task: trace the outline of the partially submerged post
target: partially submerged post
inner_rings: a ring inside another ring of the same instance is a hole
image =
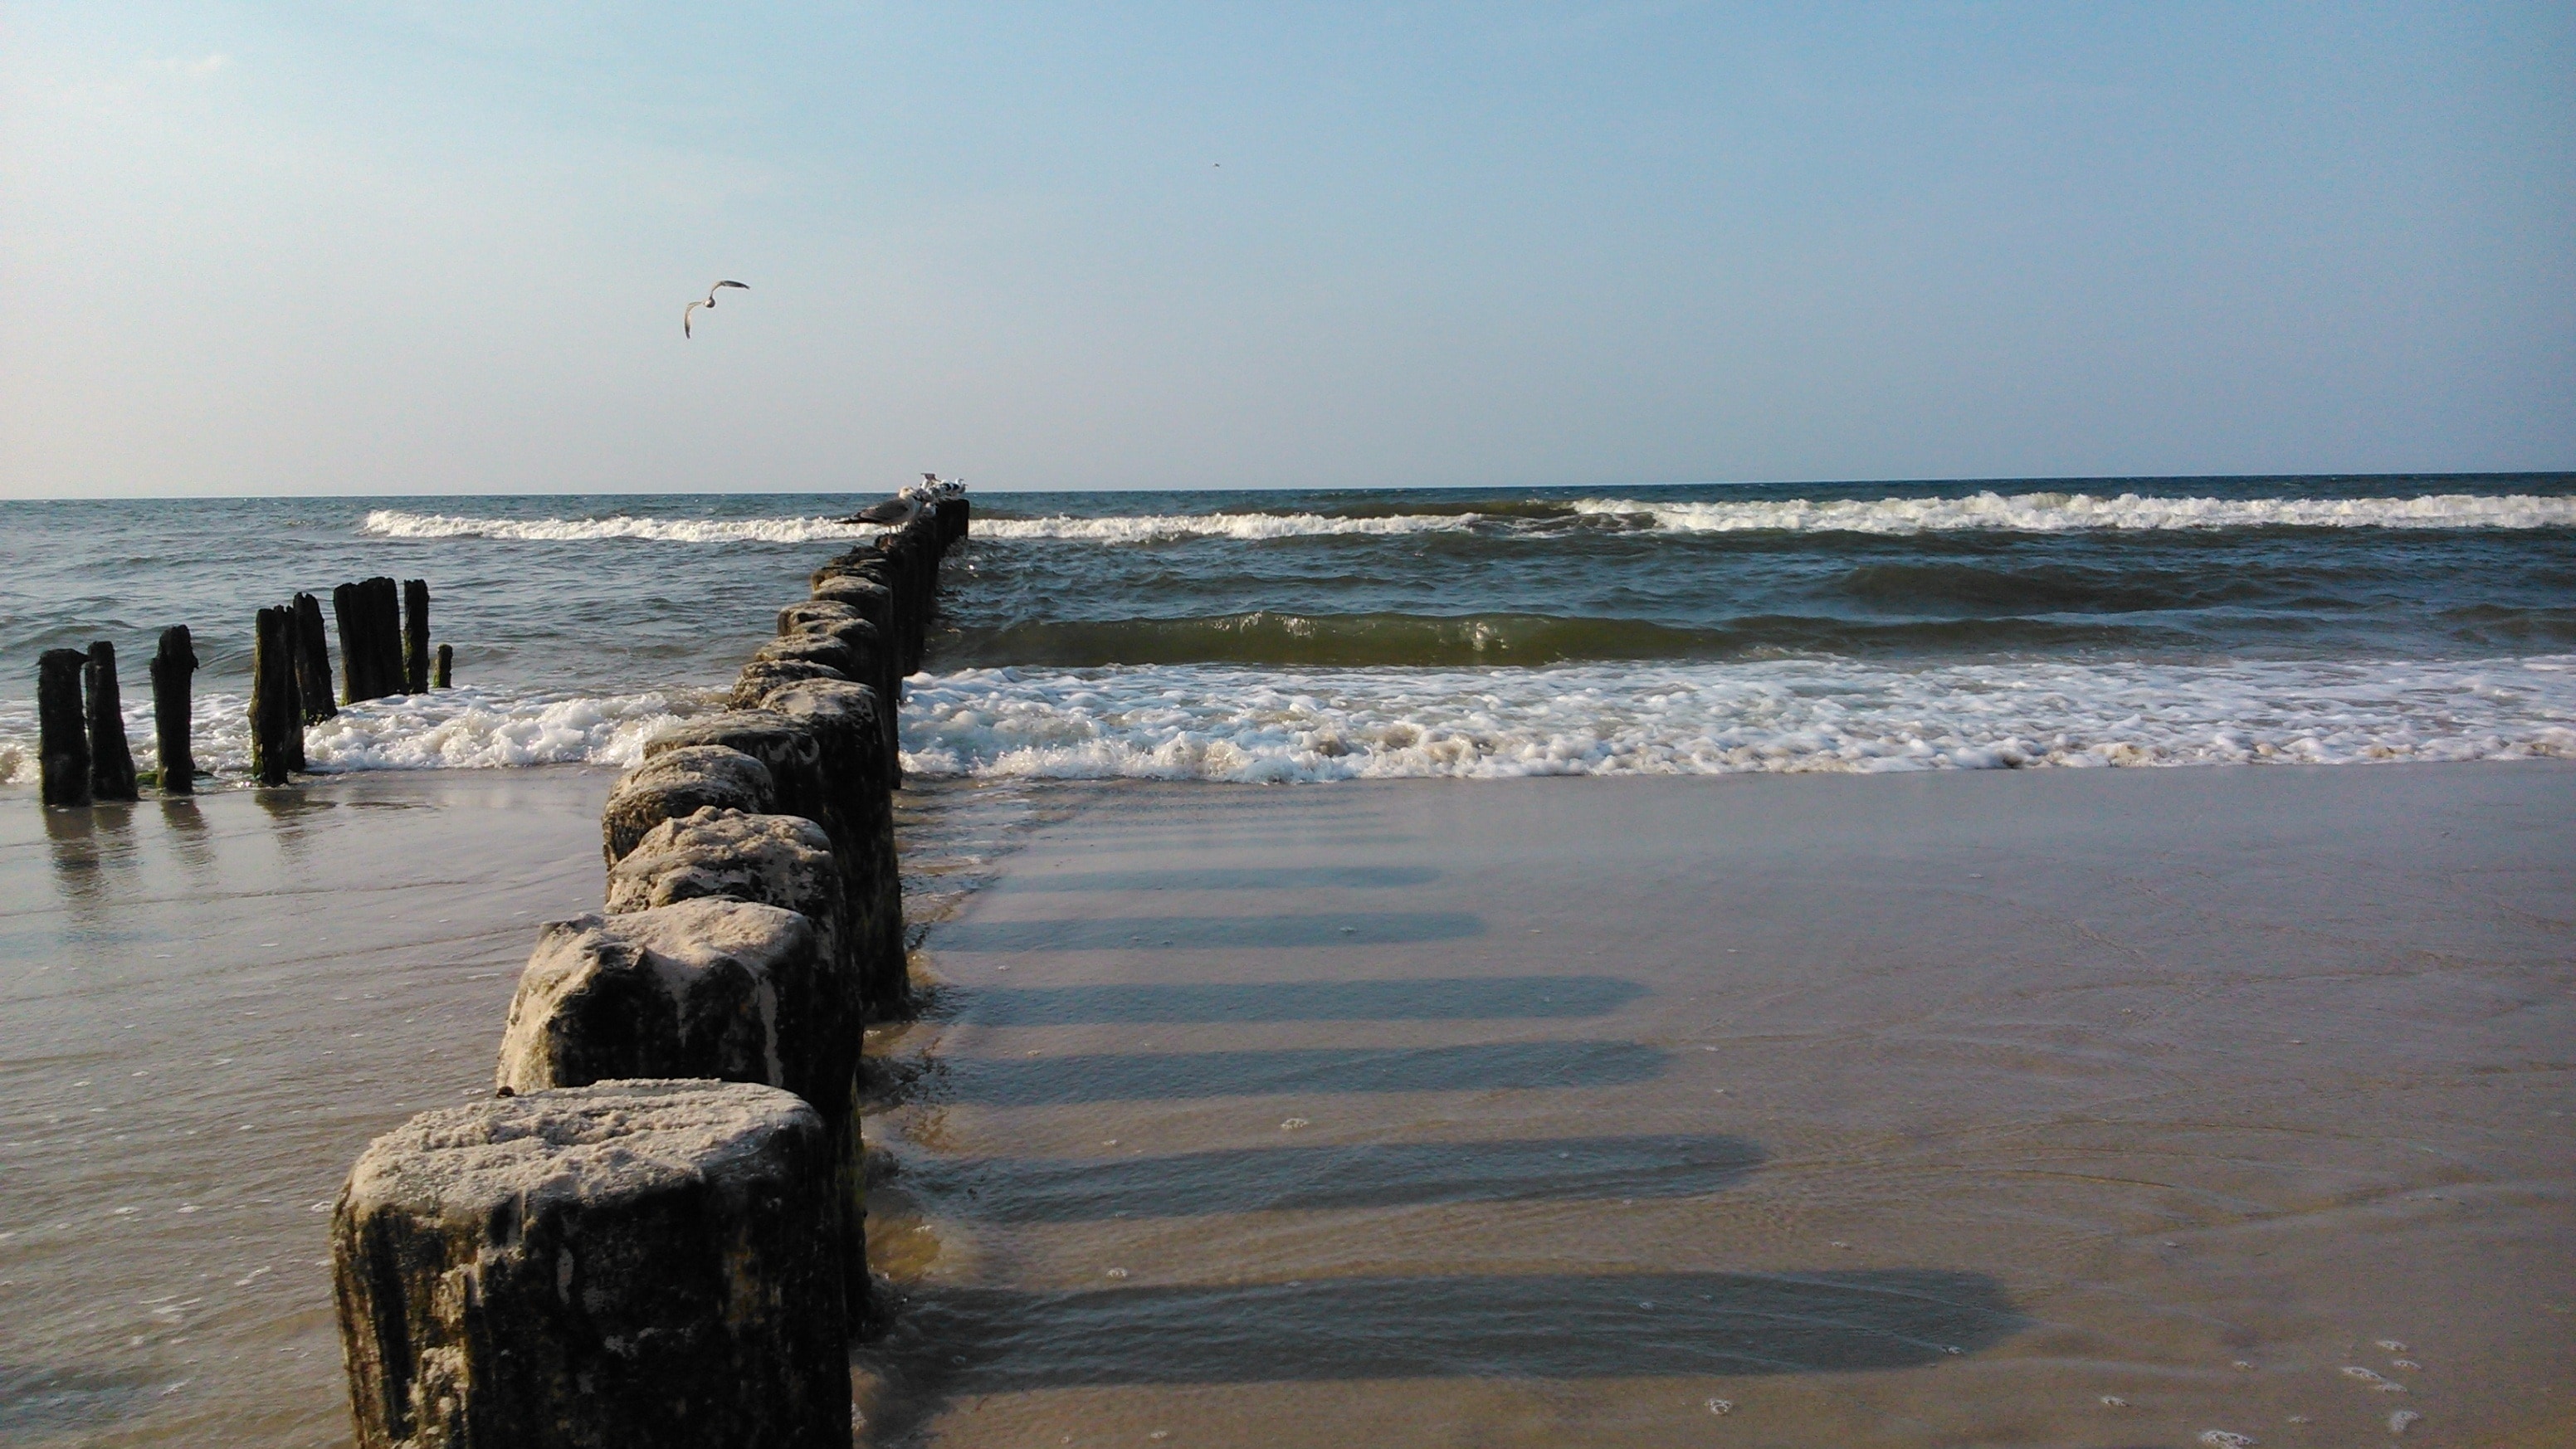
[[[452,687],[452,672],[453,646],[443,643],[437,646],[433,684],[435,688],[444,689]]]
[[[355,583],[344,583],[334,587],[332,601],[341,647],[341,704],[353,704],[375,697],[372,653],[365,642],[368,634],[363,585]]]
[[[107,640],[91,644],[83,671],[91,762],[91,792],[94,799],[104,801],[132,801],[138,798],[136,772],[125,730],[113,645]]]
[[[404,624],[404,674],[407,693],[417,694],[430,688],[429,639],[429,591],[425,580],[413,579],[403,582],[402,589]]]
[[[824,1125],[812,1106],[775,1087],[706,1081],[628,1080],[526,1094],[425,1113],[369,1145],[335,1203],[331,1230],[335,1299],[361,1449],[458,1449],[505,1444],[536,1449],[846,1449],[851,1442],[848,1319],[833,1255],[815,1251],[833,1233],[832,1164]]]
[[[295,673],[303,723],[310,725],[329,719],[338,713],[332,698],[331,673],[327,638],[318,600],[312,593],[296,593],[293,600]]]
[[[253,675],[249,714],[252,771],[263,785],[285,784],[290,771],[303,767],[302,728],[292,657],[293,612],[285,608],[259,609],[255,621]]]
[[[163,630],[149,668],[152,687],[160,788],[163,794],[192,794],[195,771],[191,740],[192,712],[192,674],[198,666],[189,629],[182,625]],[[299,596],[299,602],[309,602],[311,595]]]
[[[92,765],[83,706],[83,676],[88,656],[76,649],[45,650],[38,662],[40,789],[42,803],[49,806],[88,806],[92,800]]]
[[[398,586],[393,579],[381,576],[334,587],[333,605],[341,636],[343,703],[354,703],[407,692]]]

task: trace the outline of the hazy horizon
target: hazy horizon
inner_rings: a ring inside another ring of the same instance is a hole
[[[1700,5],[1020,8],[530,14],[507,7],[19,6],[0,54],[0,277],[13,305],[0,345],[0,498],[877,492],[931,468],[984,490],[1539,487],[2554,472],[2576,468],[2576,23],[2568,8],[1941,5],[1770,10]],[[682,340],[680,309],[718,277],[747,281]]]

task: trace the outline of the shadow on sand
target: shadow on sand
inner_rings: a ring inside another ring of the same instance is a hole
[[[1361,1278],[1229,1286],[1143,1287],[1057,1292],[957,1289],[917,1293],[904,1305],[896,1331],[863,1360],[884,1373],[885,1391],[870,1418],[880,1435],[924,1422],[944,1401],[964,1395],[1082,1386],[1188,1385],[1440,1377],[1539,1379],[1730,1376],[1896,1369],[1922,1366],[1996,1344],[2025,1325],[1994,1278],[1924,1268],[1778,1274],[1672,1273]]]
[[[1667,1066],[1667,1053],[1657,1048],[1626,1042],[1526,1042],[1415,1049],[1309,1049],[1080,1055],[1039,1058],[949,1057],[912,1084],[924,1099],[997,1106],[1268,1095],[1514,1090],[1624,1086],[1653,1079]]]
[[[1174,1023],[1551,1018],[1594,1017],[1608,1014],[1648,994],[1641,984],[1604,975],[1395,979],[1391,980],[1092,985],[1048,988],[981,988],[959,994],[958,1019],[984,1025],[1055,1025],[1089,1023]]]
[[[903,1168],[904,1189],[936,1197],[944,1214],[1014,1224],[1190,1216],[1278,1210],[1325,1210],[1550,1199],[1674,1198],[1703,1195],[1730,1187],[1761,1167],[1766,1157],[1757,1144],[1734,1135],[1701,1134],[1613,1136],[1461,1142],[1389,1143],[1227,1150],[1105,1159],[933,1159]]]
[[[971,920],[934,926],[928,943],[942,952],[996,952],[1308,947],[1404,944],[1480,937],[1485,929],[1479,917],[1463,912],[1351,912],[1285,915],[1117,917],[1096,919],[1004,921]]]

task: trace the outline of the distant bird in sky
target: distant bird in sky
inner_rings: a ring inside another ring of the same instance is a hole
[[[716,304],[716,292],[725,288],[748,290],[747,284],[725,279],[714,284],[704,300],[691,302],[684,310],[684,339],[692,337],[691,322],[694,311],[702,307],[712,309]]]

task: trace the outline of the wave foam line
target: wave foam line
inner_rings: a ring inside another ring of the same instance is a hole
[[[419,539],[466,538],[549,541],[628,539],[684,543],[801,542],[871,539],[884,531],[877,526],[818,517],[720,520],[647,518],[624,515],[584,519],[513,519],[413,513],[400,510],[374,510],[363,518],[358,531],[371,536]]]
[[[1199,515],[1139,515],[1100,517],[1055,516],[1032,519],[976,519],[973,536],[984,539],[1027,540],[1072,540],[1114,543],[1140,543],[1205,537],[1256,540],[1302,537],[1391,535],[1468,531],[1483,519],[1480,514],[1403,514],[1373,517],[1340,517],[1317,514],[1218,513]]]
[[[1654,531],[1684,533],[1755,531],[1899,534],[1970,530],[2037,532],[2206,529],[2270,526],[2412,529],[2576,527],[2576,497],[2450,494],[2409,498],[2247,499],[2046,493],[2003,495],[1987,491],[1954,498],[1853,500],[1762,500],[1680,503],[1602,497],[1542,508],[1497,502],[1494,512],[1460,511],[1353,516],[1247,513],[978,519],[973,530],[978,539],[1136,544],[1212,538],[1252,541],[1335,536],[1387,536],[1465,532],[1546,538],[1581,520],[1632,521]],[[515,519],[374,510],[361,521],[360,533],[381,537],[573,541],[625,539],[688,543],[801,542],[872,539],[879,528],[827,518],[673,519],[638,517]]]
[[[2206,665],[2023,663],[1912,668],[1821,658],[1731,664],[1464,670],[1253,670],[1205,665],[1088,670],[978,669],[914,680],[903,723],[906,767],[929,774],[1266,782],[1401,777],[1488,778],[1548,774],[1614,775],[2280,762],[2311,763],[2576,758],[2576,655],[2465,662],[2295,662]]]
[[[384,770],[493,768],[554,764],[597,764],[624,767],[640,762],[644,742],[682,718],[720,706],[715,699],[679,691],[610,696],[520,697],[469,687],[346,705],[336,717],[306,729],[307,762],[314,773]],[[250,765],[246,699],[214,692],[194,698],[192,743],[199,768],[214,771],[224,783],[243,783]],[[32,783],[38,771],[37,721],[29,701],[0,701],[0,783]],[[127,734],[139,769],[158,768],[149,703],[126,709]]]
[[[2398,498],[2307,499],[2119,496],[2055,493],[2006,495],[1985,491],[1957,498],[1671,503],[1620,499],[1589,499],[1574,506],[1591,515],[1650,516],[1659,529],[1681,532],[1779,531],[1896,534],[1968,530],[2038,532],[2205,529],[2271,526],[2404,529],[2527,528],[2576,526],[2576,497],[2453,494]]]

